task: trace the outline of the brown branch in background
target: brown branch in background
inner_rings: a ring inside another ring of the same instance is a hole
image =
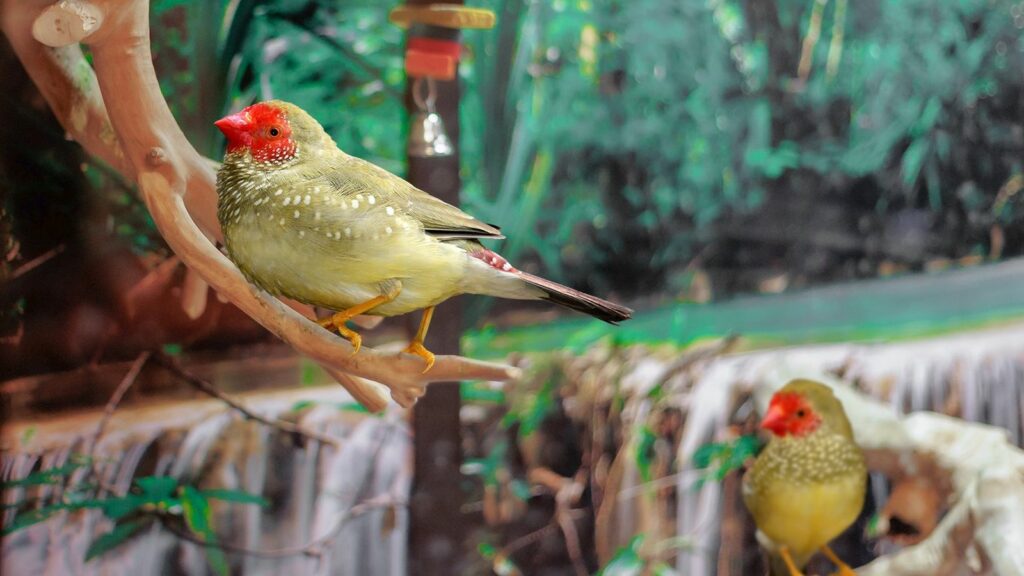
[[[273,419],[262,416],[250,410],[237,400],[219,390],[215,386],[182,368],[177,361],[163,354],[157,354],[153,356],[153,361],[190,385],[204,393],[220,400],[249,419],[279,430],[285,433],[312,439],[334,447],[340,447],[338,439],[309,429],[298,424],[279,419]]]
[[[563,534],[567,551],[577,576],[588,576],[589,572],[583,559],[583,554],[576,525],[576,515],[571,510],[566,513],[557,513],[555,519]]]
[[[798,66],[798,77],[801,85],[805,85],[808,79],[813,61],[813,57],[814,49],[819,41],[824,9],[828,0],[812,0],[813,4],[808,26],[807,33],[803,41],[801,54]]]
[[[56,256],[63,252],[65,248],[65,244],[60,244],[29,261],[22,264],[12,272],[8,280],[13,280],[29,272],[45,263]]]
[[[841,61],[844,43],[845,23],[847,4],[848,0],[836,0],[833,18],[833,30],[832,39],[829,48],[827,60],[826,71],[827,79],[832,80],[836,76]]]
[[[339,515],[334,526],[324,535],[306,544],[299,546],[276,549],[255,549],[223,542],[208,542],[170,522],[163,522],[163,526],[180,538],[189,542],[208,548],[217,548],[227,552],[236,553],[258,558],[273,559],[301,555],[320,557],[323,553],[323,548],[335,538],[347,522],[376,509],[408,506],[406,501],[383,495],[369,498],[354,505]],[[178,520],[177,516],[162,513],[159,517]]]
[[[555,494],[556,509],[548,527],[557,527],[562,531],[565,541],[567,551],[577,576],[584,576],[588,574],[575,524],[576,511],[572,507],[578,503],[590,475],[586,467],[579,469],[574,478],[568,478],[561,475],[548,468],[542,466],[533,468],[528,471],[528,481],[539,485]],[[512,553],[512,544],[505,547],[506,554]]]
[[[514,540],[501,549],[500,555],[507,558],[522,548],[538,541],[553,531],[559,529],[559,526],[554,521],[536,530]]]
[[[143,368],[152,354],[148,351],[143,351],[134,361],[105,406],[104,411],[89,441],[88,462],[90,469],[100,488],[112,493],[116,493],[115,488],[106,484],[101,473],[96,466],[95,450],[105,430],[108,423],[125,395],[134,384]]]

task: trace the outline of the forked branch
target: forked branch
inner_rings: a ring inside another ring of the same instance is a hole
[[[223,296],[298,351],[318,361],[367,408],[378,412],[387,402],[381,387],[365,379],[385,384],[397,402],[408,407],[421,395],[429,382],[466,379],[506,380],[515,376],[515,368],[452,356],[439,356],[433,368],[423,375],[421,359],[406,355],[384,354],[365,348],[354,356],[348,342],[331,334],[272,296],[251,286],[211,241],[221,237],[216,215],[215,177],[211,165],[192,148],[171,114],[159,88],[150,53],[149,8],[147,0],[66,0],[53,6],[48,1],[2,0],[2,27],[33,80],[69,134],[95,154],[138,183],[143,198],[161,234],[181,260]],[[94,52],[95,76],[75,42],[86,41]],[[66,18],[89,19],[69,30]],[[108,108],[103,101],[117,102]]]

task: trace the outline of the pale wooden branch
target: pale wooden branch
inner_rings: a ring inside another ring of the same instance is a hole
[[[134,180],[134,168],[125,157],[109,120],[94,73],[77,44],[56,48],[47,47],[34,39],[32,33],[35,22],[48,3],[23,0],[0,0],[0,26],[26,71],[69,136],[80,144],[92,155],[104,161],[129,179]]]
[[[48,7],[35,19],[32,30],[33,37],[40,42],[48,46],[57,47],[67,46],[81,42],[98,29],[102,23],[103,14],[96,6],[86,0],[63,0]]]
[[[377,381],[390,388],[392,398],[404,407],[413,404],[429,382],[468,379],[508,380],[517,376],[516,368],[450,356],[439,356],[433,368],[424,375],[422,360],[409,355],[381,353],[365,348],[354,356],[349,342],[329,333],[268,294],[251,286],[234,266],[210,241],[220,236],[216,215],[215,177],[210,164],[193,149],[178,126],[160,92],[150,52],[147,0],[101,0],[90,4],[101,24],[83,37],[92,47],[99,90],[95,90],[89,69],[76,46],[49,50],[33,40],[28,33],[47,4],[3,0],[3,27],[30,74],[66,128],[76,112],[66,110],[70,102],[79,102],[87,120],[79,126],[72,121],[68,133],[112,160],[113,165],[136,177],[144,200],[158,228],[173,251],[219,293],[300,352],[318,361],[367,408],[378,412],[387,402],[380,388],[362,378]],[[94,131],[110,125],[116,137],[96,140]],[[104,107],[100,93],[117,100],[117,106]]]
[[[1010,576],[1024,574],[1024,551],[1019,547],[1024,540],[1024,453],[1009,443],[1005,431],[987,425],[975,424],[933,413],[921,412],[896,420],[905,435],[887,436],[873,430],[862,430],[857,433],[858,442],[868,451],[869,464],[890,476],[928,474],[930,481],[950,485],[952,506],[931,535],[920,543],[881,558],[858,570],[858,574],[915,576],[953,574],[966,567],[977,573],[989,567],[994,574]],[[875,405],[872,411],[885,407]]]
[[[32,2],[16,0],[0,0],[0,26],[29,75],[69,137],[80,143],[88,153],[109,165],[128,180],[135,181],[135,170],[124,154],[116,134],[111,125],[93,69],[86,60],[77,41],[60,36],[68,27],[67,18],[79,28],[74,37],[97,30],[102,22],[102,15],[94,5],[68,0],[49,6],[44,2]],[[189,269],[185,282],[188,289],[182,294],[182,307],[190,318],[198,318],[206,307],[206,284]],[[191,210],[211,238],[219,238],[220,232],[216,224],[216,196],[212,193],[207,199],[197,196]]]

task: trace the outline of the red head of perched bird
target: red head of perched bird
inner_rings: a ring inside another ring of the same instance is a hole
[[[344,324],[358,314],[393,316],[425,308],[420,330],[406,351],[423,357],[429,370],[434,356],[422,345],[434,306],[461,292],[510,298],[548,300],[612,323],[631,318],[630,309],[521,271],[479,243],[482,238],[504,238],[497,228],[478,220],[374,165],[344,153],[311,116],[297,106],[277,100],[252,105],[215,123],[228,139],[227,151],[217,178],[218,212],[228,254],[249,280],[266,291],[338,312],[322,325],[335,329],[358,350],[361,338]]]
[[[854,442],[852,428],[840,402],[826,385],[808,380],[793,380],[774,395],[760,425],[773,436],[743,480],[743,498],[757,525],[759,541],[770,551],[772,576],[799,576],[799,571],[816,552],[823,551],[840,569],[840,574],[852,576],[853,572],[834,555],[827,544],[853,523],[863,507],[866,485],[866,468],[862,451]]]

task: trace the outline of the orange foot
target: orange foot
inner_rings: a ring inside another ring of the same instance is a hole
[[[345,326],[346,319],[337,319],[341,322],[336,322],[334,316],[318,321],[321,326],[328,330],[336,331],[339,335],[349,341],[353,347],[352,355],[358,353],[361,347],[361,337],[359,334]]]
[[[393,300],[400,294],[402,284],[398,283],[386,292],[367,301],[334,314],[330,317],[319,321],[320,325],[328,330],[335,329],[340,336],[348,340],[353,346],[353,356],[361,349],[361,336],[345,326],[346,322],[354,317],[374,309],[380,305]]]
[[[856,573],[833,552],[828,546],[824,546],[821,550],[839,569],[832,576],[856,576]]]
[[[426,373],[435,364],[435,356],[433,353],[426,349],[422,342],[414,340],[402,351],[406,353],[418,356],[424,360],[426,364],[426,366],[422,373]]]

